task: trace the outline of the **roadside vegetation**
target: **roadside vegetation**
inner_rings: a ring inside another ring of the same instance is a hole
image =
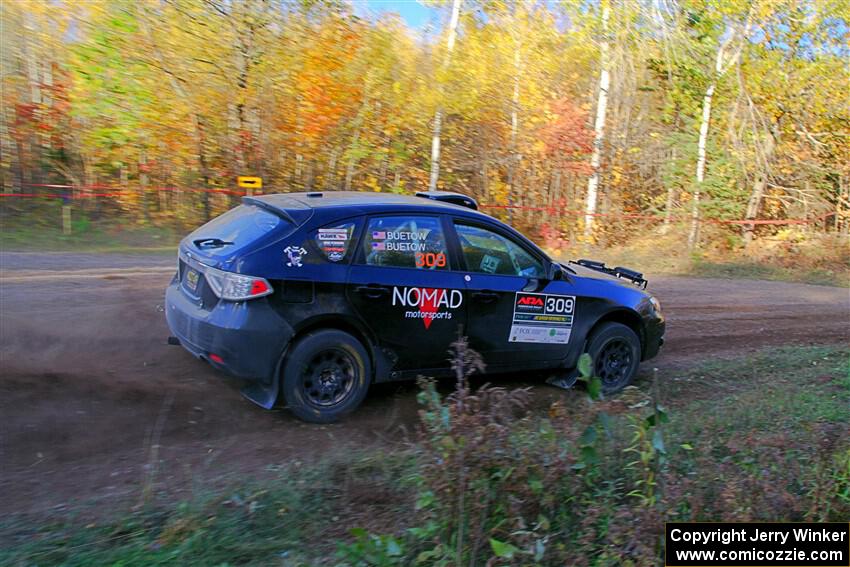
[[[697,277],[762,279],[850,287],[850,247],[846,238],[832,234],[804,232],[798,229],[786,229],[747,247],[740,238],[716,233],[710,244],[698,250],[688,251],[686,234],[682,231],[638,233],[635,238],[626,243],[609,247],[572,245],[549,250],[556,257],[565,260],[586,257],[601,260],[612,266],[623,265],[650,275],[687,275]]]
[[[789,227],[842,235],[845,249],[850,228],[850,168],[848,160],[847,33],[850,12],[846,2],[773,0],[590,2],[433,1],[419,6],[425,20],[411,25],[400,2],[225,2],[190,0],[163,3],[94,0],[87,2],[5,2],[0,17],[3,35],[0,141],[0,223],[4,234],[16,224],[61,227],[74,234],[103,219],[129,227],[157,227],[181,234],[232,207],[250,189],[237,185],[238,176],[261,176],[259,192],[347,190],[411,194],[436,189],[465,193],[533,238],[606,248],[630,245],[636,236],[656,236],[659,223],[682,234],[686,244],[654,249],[665,256],[684,248],[697,255],[685,268],[703,267],[713,247],[738,249],[786,238]],[[759,270],[725,257],[718,273]],[[73,237],[59,239],[67,247],[81,243]]]
[[[400,451],[336,455],[318,463],[286,465],[277,479],[237,484],[181,502],[153,501],[120,517],[86,523],[74,518],[39,526],[22,518],[7,518],[1,527],[0,563],[12,565],[172,564],[191,565],[277,564],[282,565],[656,565],[663,552],[663,522],[696,519],[706,521],[844,521],[850,514],[850,355],[848,347],[787,347],[762,351],[750,356],[701,364],[687,370],[643,375],[637,384],[610,400],[598,399],[598,382],[585,374],[582,390],[551,406],[545,415],[528,411],[528,391],[485,386],[470,389],[465,378],[479,366],[475,354],[456,342],[457,387],[447,396],[428,379],[420,380],[420,424],[416,444]]]
[[[762,238],[756,245],[746,246],[740,238],[719,233],[710,235],[709,244],[696,251],[688,251],[686,227],[679,226],[666,233],[644,226],[626,243],[607,246],[575,244],[551,236],[545,231],[528,234],[557,259],[565,261],[586,257],[601,260],[612,266],[621,265],[635,269],[649,275],[688,275],[699,277],[743,278],[777,280],[848,287],[850,283],[850,248],[845,237],[829,233],[814,233],[793,229],[779,231],[771,238]],[[0,234],[0,251],[173,253],[182,236],[195,227],[191,224],[171,223],[166,226],[115,223],[107,219],[93,220],[84,215],[74,219],[71,234],[65,235],[56,221],[61,214],[58,204],[48,217],[43,217],[35,223],[25,217],[4,220]]]

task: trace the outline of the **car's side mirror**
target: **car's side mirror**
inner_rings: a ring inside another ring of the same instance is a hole
[[[548,270],[547,278],[551,281],[564,280],[564,272],[562,267],[556,262],[549,263]]]

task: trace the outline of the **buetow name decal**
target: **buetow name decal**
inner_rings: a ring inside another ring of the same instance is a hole
[[[417,232],[407,231],[390,231],[381,230],[372,232],[372,246],[373,250],[382,251],[420,252],[425,251],[425,242],[427,239],[429,231],[425,230],[421,230]]]
[[[392,305],[407,308],[417,308],[405,311],[404,318],[409,319],[422,319],[425,328],[429,329],[432,322],[437,319],[451,320],[453,316],[453,311],[461,306],[463,301],[463,295],[462,291],[455,289],[425,288],[408,287],[393,287],[392,298]]]
[[[512,324],[509,335],[509,342],[515,342],[561,344],[567,344],[570,337],[575,308],[575,296],[571,296],[517,292],[515,298]]]

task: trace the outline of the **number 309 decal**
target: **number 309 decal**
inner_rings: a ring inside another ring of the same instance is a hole
[[[573,313],[575,301],[573,297],[565,296],[558,296],[548,295],[546,298],[546,313],[569,314]]]
[[[445,267],[447,262],[445,253],[425,253],[417,252],[415,258],[417,267]]]

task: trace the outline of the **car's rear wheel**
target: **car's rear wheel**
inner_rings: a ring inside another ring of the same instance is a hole
[[[355,337],[342,331],[329,329],[312,332],[297,340],[292,346],[283,368],[282,386],[284,397],[289,408],[302,420],[317,423],[328,423],[336,421],[359,406],[368,391],[371,364],[367,351]]]
[[[593,359],[594,375],[600,377],[603,393],[607,395],[613,394],[621,390],[633,380],[639,366],[641,349],[640,340],[636,333],[628,327],[619,323],[609,322],[601,325],[593,332],[588,342],[587,351]]]

